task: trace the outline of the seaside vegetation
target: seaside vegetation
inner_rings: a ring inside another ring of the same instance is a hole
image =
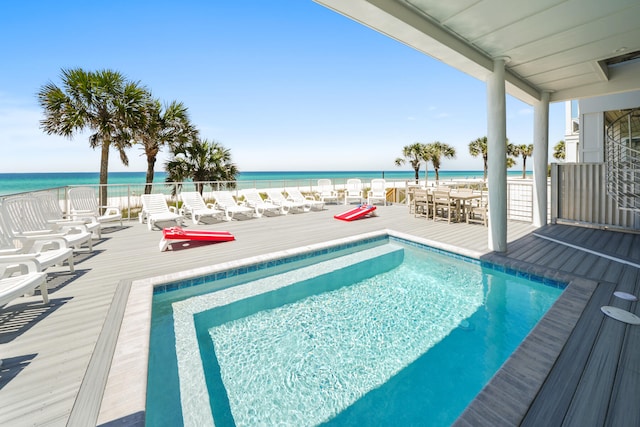
[[[37,94],[40,106],[44,109],[44,118],[40,123],[44,132],[63,136],[73,139],[74,135],[89,130],[89,144],[93,149],[100,147],[101,154],[99,183],[100,187],[100,204],[107,204],[108,165],[110,149],[115,149],[124,165],[128,166],[127,150],[134,144],[141,145],[147,159],[146,183],[144,193],[151,193],[157,155],[164,146],[169,146],[173,157],[165,166],[169,178],[178,180],[191,179],[199,181],[220,179],[234,181],[239,169],[231,161],[231,152],[219,144],[200,139],[198,131],[190,121],[187,106],[175,100],[163,106],[160,100],[154,98],[149,90],[139,82],[128,80],[123,74],[112,70],[86,71],[80,68],[61,70],[61,86],[50,82],[42,86]]]
[[[127,80],[121,73],[110,70],[91,72],[78,69],[63,69],[61,74],[62,86],[60,87],[51,82],[44,85],[37,94],[39,103],[44,110],[44,117],[41,121],[41,128],[48,134],[61,135],[72,139],[75,134],[90,130],[89,143],[93,149],[100,147],[101,151],[100,172],[100,203],[106,205],[109,153],[111,148],[115,148],[123,164],[128,165],[128,159],[125,149],[131,146],[134,138],[134,130],[139,128],[144,118],[144,107],[147,100],[148,92],[140,83]]]
[[[514,151],[516,156],[520,156],[523,158],[522,173],[522,179],[526,178],[526,161],[528,157],[532,156],[534,147],[533,144],[523,144],[515,146]]]
[[[483,166],[484,180],[487,181],[488,161],[488,141],[486,136],[475,139],[468,144],[469,153],[473,157],[482,156],[483,162]],[[507,137],[506,142],[507,146],[506,151],[506,168],[508,169],[513,167],[516,163],[514,158],[520,155],[518,146],[511,144]],[[533,147],[531,147],[531,152],[533,151]],[[531,156],[530,152],[527,156]],[[524,157],[526,164],[526,157]]]
[[[439,172],[442,158],[455,158],[456,153],[454,148],[447,144],[436,141],[428,144],[417,142],[403,147],[402,152],[402,156],[395,159],[394,164],[399,167],[409,161],[414,171],[415,178],[415,182],[419,183],[419,174],[421,163],[425,161],[425,181],[427,180],[428,172],[428,163],[431,162],[435,170],[436,182],[439,181]]]
[[[566,156],[565,141],[561,139],[554,147],[553,157],[557,160],[565,160]]]
[[[171,145],[171,157],[165,164],[165,169],[167,173],[166,183],[180,183],[191,179],[195,184],[197,191],[202,194],[204,187],[204,182],[217,181],[228,181],[230,186],[234,185],[238,171],[237,166],[232,162],[230,151],[217,142],[196,138],[184,142]]]

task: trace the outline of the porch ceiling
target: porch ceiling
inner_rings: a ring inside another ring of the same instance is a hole
[[[531,104],[539,99],[541,91],[550,91],[551,102],[623,92],[640,89],[640,2],[636,0],[540,0],[536,1],[510,0],[313,0],[485,82],[493,67],[493,58],[508,57],[507,70],[507,93]]]

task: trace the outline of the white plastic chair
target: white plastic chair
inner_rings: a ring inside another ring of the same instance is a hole
[[[386,207],[386,183],[385,179],[375,179],[371,180],[371,187],[368,192],[367,199],[367,204],[373,204],[375,200],[382,201]]]
[[[266,212],[273,212],[277,214],[288,214],[288,208],[276,205],[271,202],[264,200],[256,188],[246,189],[241,192],[241,193],[244,198],[245,205],[255,209],[255,216],[260,217]]]
[[[325,202],[320,200],[316,200],[313,196],[307,195],[308,196],[303,195],[301,191],[297,188],[288,188],[287,191],[288,199],[294,202],[302,203],[309,208],[305,210],[309,210],[314,209],[319,210],[323,210]]]
[[[10,228],[14,236],[19,237],[41,236],[53,238],[60,237],[66,241],[67,245],[79,250],[82,245],[87,244],[89,251],[92,251],[92,234],[88,232],[84,224],[78,224],[63,226],[57,225],[55,232],[51,225],[45,218],[39,201],[34,196],[17,196],[4,199],[0,207],[5,225]]]
[[[19,237],[15,236],[5,222],[2,215],[0,215],[0,263],[19,261],[23,257],[29,258],[34,257],[37,259],[43,269],[55,265],[62,265],[66,259],[68,263],[70,272],[74,272],[73,250],[67,246],[67,241],[60,237],[52,236],[48,235],[44,236],[25,236]],[[19,247],[16,246],[14,242],[19,242]]]
[[[175,222],[181,227],[183,216],[179,213],[177,208],[173,206],[168,206],[165,196],[162,194],[156,193],[158,194],[145,194],[141,196],[143,206],[139,221],[143,222],[145,219],[149,230],[152,230],[154,226],[157,226],[156,222]]]
[[[224,213],[222,210],[216,209],[215,204],[205,202],[201,194],[197,192],[184,192],[180,193],[180,197],[183,203],[182,210],[184,215],[190,215],[193,222],[193,224],[198,224],[203,217],[210,217],[222,220]]]
[[[363,190],[362,183],[360,179],[348,179],[345,187],[344,202],[345,205],[349,203],[350,200],[356,200],[360,203],[362,203],[363,195]]]
[[[339,203],[339,194],[335,189],[330,179],[318,179],[317,184],[317,195],[319,199],[326,203],[331,202]]]
[[[7,261],[9,262],[0,261],[0,307],[5,305],[14,299],[23,295],[32,293],[36,287],[40,287],[42,299],[45,305],[49,303],[46,281],[46,273],[42,272],[38,263],[34,257],[30,259],[24,259],[19,262],[22,268],[14,269],[15,261]]]
[[[250,218],[253,216],[255,209],[241,205],[237,202],[229,191],[219,190],[221,191],[214,191],[213,194],[216,204],[219,208],[224,210],[225,218],[226,221],[230,221],[234,219],[237,214]]]
[[[97,221],[95,217],[88,217],[81,220],[72,219],[67,217],[62,210],[58,198],[52,192],[46,191],[44,192],[34,193],[35,197],[39,200],[44,215],[48,222],[53,226],[54,230],[60,226],[84,225],[88,231],[95,235],[97,238],[101,238],[101,224]]]
[[[267,200],[274,204],[279,206],[283,209],[287,209],[288,211],[295,210],[305,212],[309,210],[309,206],[302,202],[298,202],[287,199],[282,193],[282,192],[276,189],[267,189],[266,191],[268,198]]]
[[[69,189],[68,193],[71,215],[75,218],[95,218],[96,222],[102,223],[118,221],[122,227],[122,214],[119,208],[114,206],[99,206],[97,200],[94,190],[90,187],[74,187]],[[99,210],[105,210],[101,213]]]

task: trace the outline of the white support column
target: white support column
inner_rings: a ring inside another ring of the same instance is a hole
[[[507,205],[506,200],[507,196],[506,167],[506,111],[505,88],[505,65],[509,58],[495,58],[494,63],[494,70],[487,82],[488,120],[487,144],[488,158],[489,221],[488,246],[491,251],[505,252],[507,248]]]
[[[533,225],[537,227],[543,226],[547,224],[547,212],[548,208],[547,197],[547,176],[548,154],[549,114],[549,101],[550,93],[545,91],[541,95],[541,100],[534,107],[534,128],[533,132],[534,136],[533,165],[534,188],[533,201]]]

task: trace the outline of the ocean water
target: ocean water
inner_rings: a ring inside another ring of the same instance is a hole
[[[283,186],[290,186],[315,184],[317,179],[326,178],[332,179],[336,184],[341,184],[350,178],[359,178],[366,181],[376,178],[384,178],[388,180],[412,180],[415,172],[408,170],[394,170],[392,171],[273,171],[265,172],[257,171],[241,172],[238,177],[238,181],[244,181],[248,183],[262,181],[278,181],[283,182]],[[0,196],[5,195],[46,189],[71,185],[97,185],[99,181],[99,172],[74,172],[72,173],[0,173]],[[108,179],[108,184],[132,184],[139,185],[145,183],[145,172],[111,172]],[[483,171],[440,171],[440,180],[483,178]],[[156,172],[154,176],[154,183],[161,183],[165,181],[166,172]],[[510,177],[521,177],[521,171],[508,171]],[[430,170],[428,174],[428,180],[435,180],[435,172]],[[424,171],[420,171],[420,178],[424,180]]]

